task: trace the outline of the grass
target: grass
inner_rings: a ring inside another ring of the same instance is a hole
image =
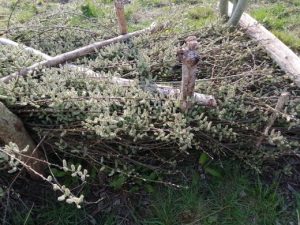
[[[276,184],[270,186],[266,186],[257,178],[253,180],[246,175],[242,174],[238,168],[227,171],[224,178],[214,180],[207,185],[203,184],[198,175],[195,175],[190,188],[186,190],[163,189],[155,192],[154,197],[154,201],[152,205],[152,216],[145,220],[143,224],[158,224],[165,225],[186,224],[213,225],[211,224],[226,225],[239,225],[248,224],[269,225],[278,223],[281,221],[287,224],[285,219],[289,218],[290,223],[293,220],[284,209],[284,198],[278,193]]]
[[[290,1],[282,2],[284,1],[273,3],[269,3],[254,5],[251,14],[253,16],[276,35],[279,39],[289,46],[294,50],[298,52],[300,51],[300,11],[299,4],[300,6],[300,1],[296,0],[294,1]]]
[[[156,187],[149,197],[150,202],[149,207],[145,210],[137,210],[140,208],[138,204],[132,211],[136,220],[133,224],[148,225],[243,225],[248,224],[255,225],[294,224],[297,220],[297,216],[296,212],[300,210],[300,195],[296,196],[297,204],[293,208],[285,206],[289,204],[285,200],[284,196],[278,191],[278,185],[276,182],[270,185],[263,184],[257,175],[245,171],[232,163],[225,167],[222,178],[214,178],[210,177],[208,181],[202,180],[199,175],[194,171],[190,169],[189,174],[193,174],[190,180],[187,184],[188,188],[178,189],[162,186]],[[12,224],[17,225],[45,224],[54,225],[73,225],[80,224],[117,225],[119,222],[114,214],[99,214],[95,216],[90,215],[87,208],[80,209],[57,202],[53,197],[51,202],[48,198],[48,204],[43,208],[34,207],[22,213],[15,212]]]

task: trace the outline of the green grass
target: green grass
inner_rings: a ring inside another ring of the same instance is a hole
[[[258,225],[293,224],[297,222],[297,210],[300,211],[300,195],[296,195],[296,204],[292,207],[286,207],[286,205],[291,205],[280,192],[277,182],[270,185],[264,184],[257,175],[246,172],[237,166],[226,166],[223,172],[224,176],[221,178],[214,178],[210,177],[207,181],[202,180],[198,174],[191,169],[188,174],[194,174],[187,183],[188,188],[179,189],[163,186],[155,187],[153,192],[149,195],[150,204],[146,210],[140,210],[138,202],[132,212],[136,218],[134,224],[147,225],[247,225],[245,224]],[[42,208],[34,207],[23,212],[15,211],[12,224],[17,225],[45,224],[54,225],[82,225],[94,223],[100,225],[115,225],[119,224],[116,215],[99,213],[95,216],[91,216],[89,208],[78,209],[72,206],[57,202],[55,198],[47,199],[47,205]]]
[[[21,214],[20,212],[16,211],[14,212],[13,223],[15,225],[32,225],[37,223],[41,224],[62,225],[88,224],[89,223],[85,222],[86,219],[86,215],[84,211],[78,210],[77,210],[73,207],[69,205],[61,204],[60,205],[56,204],[52,204],[52,208],[51,206],[46,207],[42,209],[35,209],[26,213]],[[37,216],[32,216],[35,212]]]
[[[273,3],[269,3],[261,5],[257,5],[252,8],[255,8],[251,11],[251,15],[255,17],[259,21],[268,29],[272,31],[279,39],[296,51],[300,51],[300,11],[299,4],[300,6],[300,1],[296,0],[294,1],[279,2]]]
[[[220,180],[214,180],[206,186],[198,176],[194,176],[193,181],[189,189],[183,190],[176,190],[168,188],[164,188],[156,191],[153,197],[154,201],[152,205],[152,216],[145,220],[143,224],[149,224],[174,225],[178,224],[225,225],[242,225],[246,224],[259,225],[271,225],[281,221],[287,224],[285,219],[288,218],[290,222],[296,219],[289,217],[287,212],[283,210],[284,206],[284,199],[277,191],[277,185],[266,186],[257,178],[253,181],[246,175],[241,174],[238,169],[231,171],[226,171],[225,177]]]

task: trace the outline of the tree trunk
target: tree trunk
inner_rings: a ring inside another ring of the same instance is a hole
[[[8,144],[12,142],[18,145],[19,149],[22,150],[29,146],[28,151],[23,154],[26,156],[22,156],[21,159],[24,163],[40,174],[43,174],[44,164],[42,161],[43,159],[41,152],[37,149],[36,145],[26,130],[21,120],[15,115],[10,111],[7,108],[4,104],[0,102],[0,139],[4,144]],[[34,178],[36,178],[36,176],[31,170],[27,170],[30,175]]]
[[[120,33],[122,35],[127,34],[128,32],[126,19],[125,14],[124,7],[123,3],[117,0],[115,0],[115,6],[116,14],[118,22]]]

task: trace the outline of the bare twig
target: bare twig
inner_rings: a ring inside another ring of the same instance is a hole
[[[256,145],[258,147],[260,146],[264,138],[269,134],[269,130],[270,130],[279,114],[283,109],[285,105],[286,105],[289,100],[290,93],[288,92],[283,92],[278,99],[275,109],[275,110],[271,116],[268,121],[268,123],[265,128],[262,136],[260,137],[259,138]]]

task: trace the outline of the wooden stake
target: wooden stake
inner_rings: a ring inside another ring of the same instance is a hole
[[[179,60],[182,64],[182,81],[181,85],[180,104],[181,109],[185,112],[186,111],[192,106],[192,97],[194,96],[195,80],[196,80],[197,66],[199,62],[200,58],[197,51],[198,45],[198,44],[197,40],[195,36],[191,36],[186,39],[186,46],[178,51],[177,54]]]
[[[20,158],[23,162],[35,171],[43,175],[43,169],[45,168],[45,164],[41,161],[43,161],[42,153],[37,149],[36,145],[26,130],[21,120],[7,108],[4,104],[0,102],[0,138],[5,144],[9,144],[11,142],[17,144],[20,150],[24,149],[28,146],[27,152],[23,153],[25,156]],[[36,178],[36,174],[32,172],[32,171],[28,169],[28,173],[30,174],[32,178]]]
[[[124,7],[124,3],[127,3],[128,5],[128,2],[123,0],[115,0],[115,6],[116,14],[118,22],[120,34],[123,35],[128,33],[128,31],[126,19]]]

